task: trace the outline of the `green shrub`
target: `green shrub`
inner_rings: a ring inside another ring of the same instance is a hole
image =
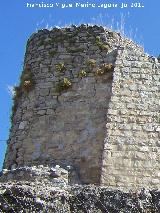
[[[100,76],[105,74],[114,70],[114,65],[110,63],[108,64],[104,63],[106,64],[104,64],[99,68],[96,70],[95,75]]]
[[[35,84],[33,77],[33,73],[32,75],[30,66],[26,65],[26,66],[23,72],[22,73],[20,80],[20,87],[19,85],[20,89],[24,92],[28,92],[27,93],[33,89]]]
[[[13,122],[13,117],[15,112],[16,112],[19,100],[19,99],[22,95],[23,93],[28,94],[33,88],[35,84],[33,77],[33,73],[32,75],[30,66],[26,65],[24,69],[20,78],[20,82],[19,86],[15,86],[14,89],[13,103],[11,119]]]
[[[104,74],[104,70],[100,68],[98,68],[95,73],[98,77],[99,76]]]
[[[100,42],[101,42],[101,40],[100,36],[97,36],[96,39],[96,44]]]
[[[59,72],[64,72],[66,69],[65,65],[63,64],[65,63],[60,63],[56,65],[56,71]]]
[[[96,66],[96,60],[94,59],[88,59],[86,63],[87,65],[88,66],[92,68]]]
[[[82,78],[87,76],[87,72],[85,70],[81,70],[80,72],[79,70],[78,77]]]
[[[28,92],[32,90],[34,86],[34,84],[32,80],[26,80],[23,82],[22,89],[23,91],[28,93]]]
[[[104,50],[109,51],[110,48],[109,45],[106,44],[102,42],[99,36],[97,36],[95,41],[96,45],[100,48],[99,49],[103,51]]]
[[[56,86],[56,92],[61,92],[71,87],[72,83],[71,83],[70,79],[69,79],[65,77],[62,81],[58,82]]]
[[[113,71],[114,69],[114,65],[110,63],[108,64],[106,63],[102,65],[102,70],[103,68],[105,72]]]

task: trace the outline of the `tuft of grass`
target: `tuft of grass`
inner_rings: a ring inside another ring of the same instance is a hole
[[[85,70],[81,70],[80,72],[79,70],[78,77],[82,78],[87,76],[87,72]]]
[[[20,82],[19,86],[14,87],[13,105],[12,109],[11,120],[13,123],[13,117],[17,109],[18,104],[19,100],[21,97],[23,93],[28,94],[34,87],[35,83],[33,78],[33,74],[31,73],[31,69],[29,65],[26,65],[24,69],[20,78]]]
[[[60,93],[61,92],[66,90],[72,86],[71,80],[65,77],[62,81],[58,82],[56,86],[56,92]]]
[[[33,81],[31,80],[26,80],[23,82],[22,89],[23,91],[29,93],[29,91],[31,91],[34,85]]]
[[[56,71],[59,72],[65,72],[66,68],[64,64],[65,63],[60,63],[56,65]]]
[[[23,72],[22,73],[21,77],[20,78],[20,87],[19,85],[20,89],[24,92],[28,92],[27,93],[32,90],[35,84],[33,77],[33,73],[32,75],[30,66],[26,65],[26,66]]]
[[[104,64],[99,68],[96,70],[95,75],[100,76],[105,74],[114,70],[114,65],[110,63],[108,64],[104,63],[106,64]]]
[[[101,51],[106,50],[108,52],[110,48],[110,46],[109,45],[102,42],[100,37],[98,35],[95,40],[96,45],[98,46]]]
[[[102,65],[102,70],[103,68],[105,72],[113,71],[114,69],[114,65],[110,63],[108,64],[106,63]]]
[[[96,60],[94,59],[88,59],[86,63],[88,67],[92,68],[96,67]]]
[[[100,68],[98,68],[95,73],[95,75],[100,76],[104,74],[104,70]]]

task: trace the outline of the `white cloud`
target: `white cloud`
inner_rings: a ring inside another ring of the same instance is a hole
[[[7,85],[7,91],[10,96],[13,97],[15,94],[14,86],[10,85]]]

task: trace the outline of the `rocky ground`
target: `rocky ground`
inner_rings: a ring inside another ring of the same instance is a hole
[[[0,212],[14,213],[25,212],[38,212],[74,213],[120,213],[156,213],[160,212],[160,190],[152,190],[146,189],[127,191],[114,189],[92,185],[68,185],[67,180],[67,171],[58,167],[52,168],[40,166],[41,167],[24,167],[10,171],[6,170],[2,172],[0,179]]]

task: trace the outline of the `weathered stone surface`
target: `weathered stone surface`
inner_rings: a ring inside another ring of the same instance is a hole
[[[145,186],[149,188],[154,188],[160,184],[160,180],[158,177],[158,172],[160,169],[159,159],[160,153],[159,147],[157,147],[156,142],[159,136],[157,135],[155,126],[159,127],[158,118],[158,110],[157,105],[159,105],[159,94],[158,90],[159,84],[158,80],[159,76],[155,67],[156,62],[151,63],[145,58],[139,56],[144,54],[141,49],[133,43],[129,45],[124,42],[124,49],[120,50],[117,58],[116,63],[123,65],[123,68],[116,67],[114,70],[114,76],[118,76],[113,79],[112,88],[112,95],[109,107],[107,119],[109,121],[106,126],[107,128],[107,138],[105,141],[105,149],[109,151],[109,155],[105,150],[103,153],[101,183],[113,186],[125,187],[130,185],[134,186],[135,185],[141,187]],[[132,55],[134,55],[134,62],[129,58],[131,45],[135,46],[132,50]],[[119,150],[119,145],[122,144],[123,148]],[[152,75],[156,75],[157,78],[152,79]],[[112,178],[118,180],[114,182],[111,180]],[[154,177],[156,181],[151,181]],[[152,143],[149,142],[152,137]],[[131,140],[133,145],[130,146]],[[151,82],[147,82],[149,78]],[[141,171],[138,175],[137,171]],[[143,146],[140,145],[143,141]],[[119,119],[115,116],[117,115]],[[119,136],[124,136],[120,138]]]
[[[4,168],[14,168],[26,165],[52,165],[58,164],[63,166],[72,165],[76,178],[84,183],[102,184],[110,186],[122,187],[144,187],[155,188],[160,185],[159,170],[160,170],[159,121],[159,75],[160,65],[158,61],[144,53],[143,49],[133,42],[122,37],[117,33],[104,29],[103,27],[82,25],[78,27],[48,30],[42,30],[35,34],[28,40],[25,57],[24,70],[28,68],[28,73],[33,75],[34,88],[27,93],[23,89],[17,98],[17,102],[13,116],[13,122],[8,143],[8,148],[4,164]],[[113,66],[110,70],[105,69],[105,74],[103,68],[107,65]],[[68,84],[64,86],[64,79]],[[26,77],[23,72],[22,77]]]
[[[28,167],[26,167],[12,168],[12,170],[8,170],[6,169],[2,170],[1,174],[0,175],[0,182],[3,183],[1,182],[14,181],[12,182],[19,181],[23,181],[34,182],[39,181],[47,182],[47,181],[54,184],[61,184],[65,185],[68,184],[68,178],[69,180],[68,174],[68,170],[66,170],[62,168],[58,165],[56,165],[53,167],[49,167],[41,165],[38,166]]]
[[[22,170],[22,168],[16,171],[7,171],[5,175],[5,172],[1,178],[1,179],[6,178],[6,182],[0,182],[0,211],[8,213],[9,212],[47,212],[76,213],[80,212],[84,213],[93,212],[91,213],[124,212],[132,213],[139,212],[149,212],[158,213],[160,210],[160,191],[156,190],[148,190],[146,189],[136,190],[136,188],[132,191],[125,191],[119,190],[112,188],[89,185],[90,186],[74,185],[70,186],[61,181],[53,181],[56,177],[50,176],[55,169],[54,170],[44,167],[35,167],[29,168],[24,166]],[[15,178],[9,177],[10,172]],[[62,169],[58,168],[61,172],[62,175]],[[29,171],[29,174],[25,173]],[[64,173],[66,176],[66,171]]]

